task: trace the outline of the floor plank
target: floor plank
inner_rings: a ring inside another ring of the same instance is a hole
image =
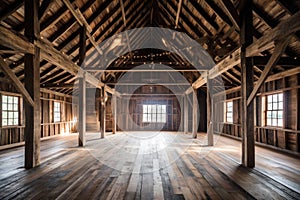
[[[87,147],[77,147],[77,135],[62,136],[43,141],[41,145],[41,166],[28,170],[23,169],[24,155],[24,147],[19,147],[12,149],[0,151],[0,199],[300,199],[300,158],[260,147],[256,147],[256,167],[252,169],[243,168],[240,164],[240,142],[225,137],[215,136],[216,144],[213,148],[206,146],[206,138],[204,134],[199,134],[197,139],[192,139],[190,135],[165,132],[156,133],[142,132],[132,132],[107,135],[105,139],[99,139],[99,133],[87,133]]]

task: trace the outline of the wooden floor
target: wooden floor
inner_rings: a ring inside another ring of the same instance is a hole
[[[191,139],[190,135],[167,133],[136,132],[132,133],[119,133],[115,135],[107,135],[105,139],[98,139],[98,134],[89,133],[86,147],[82,148],[77,147],[77,135],[56,137],[42,142],[41,149],[41,158],[42,162],[39,167],[29,170],[23,168],[23,147],[0,151],[0,199],[300,199],[300,159],[294,156],[290,156],[262,148],[256,146],[256,169],[247,169],[240,166],[240,142],[224,137],[214,138],[218,142],[213,148],[205,146],[206,140],[204,136],[199,133],[199,139]]]

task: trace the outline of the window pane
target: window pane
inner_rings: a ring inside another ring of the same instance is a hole
[[[266,109],[271,110],[272,110],[272,103],[268,103],[268,108]]]
[[[5,111],[2,112],[2,117],[5,118],[7,118],[7,112]]]
[[[143,113],[147,113],[147,105],[143,105]]]
[[[277,110],[278,108],[278,103],[273,103],[273,110]]]
[[[161,113],[162,111],[162,106],[161,105],[157,105],[157,113]]]
[[[166,113],[166,105],[162,105],[162,113]]]
[[[151,113],[151,105],[148,105],[148,113]]]
[[[283,119],[278,119],[278,126],[283,126]]]
[[[2,124],[3,126],[7,126],[8,124],[7,123],[7,119],[2,119]]]
[[[18,104],[18,97],[14,97],[14,103],[17,104]]]
[[[13,119],[8,119],[8,125],[13,125]]]
[[[273,112],[269,111],[267,113],[267,119],[271,119],[272,117],[272,113]]]
[[[156,105],[152,105],[151,108],[151,113],[157,114],[156,113]]]
[[[283,101],[283,93],[279,93],[281,94],[278,94],[278,97],[279,101]]]
[[[7,102],[9,103],[13,103],[13,97],[12,96],[8,96],[8,98]]]
[[[267,100],[268,104],[272,102],[272,95],[271,95],[267,97]]]
[[[147,121],[149,122],[153,122],[151,120],[151,114],[149,114],[147,115],[148,119]]]
[[[2,102],[5,103],[7,102],[7,96],[3,95],[2,98]]]
[[[166,114],[164,114],[160,115],[162,116],[162,122],[165,123],[166,121]]]
[[[283,102],[279,102],[278,105],[278,109],[282,110],[283,108]]]
[[[162,122],[162,116],[161,118],[162,114],[157,114],[157,122]]]
[[[277,126],[277,119],[272,119],[272,126]]]
[[[271,126],[271,119],[267,119],[267,125],[270,126]]]
[[[13,110],[13,104],[10,104],[9,102],[7,109],[9,110]]]
[[[278,111],[278,119],[283,119],[283,111]]]
[[[13,112],[8,112],[8,118],[12,119],[14,117]]]
[[[156,113],[152,113],[152,122],[156,122]]]
[[[5,110],[7,110],[7,104],[5,103],[2,104],[2,109]]]
[[[276,94],[274,95],[273,96],[273,102],[277,102],[278,100],[277,96],[278,98],[278,95]]]

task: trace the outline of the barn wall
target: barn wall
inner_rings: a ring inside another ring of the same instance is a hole
[[[77,131],[76,123],[76,115],[74,111],[76,110],[76,105],[72,110],[72,102],[70,97],[65,97],[52,94],[45,93],[41,93],[41,138],[57,135],[64,133],[69,133]],[[18,126],[2,126],[2,123],[0,121],[0,146],[5,145],[16,143],[24,141],[24,133],[25,117],[25,112],[23,104],[23,99],[19,93],[15,89],[11,84],[5,83],[0,83],[0,100],[3,94],[20,96],[20,121]],[[57,101],[61,103],[61,122],[54,122],[52,110],[54,101]],[[2,113],[2,105],[0,105],[0,119],[2,119],[1,115]]]
[[[254,100],[255,116],[255,142],[261,143],[272,146],[297,152],[300,152],[300,139],[299,110],[300,106],[299,102],[300,86],[299,87],[300,79],[300,75],[298,74],[296,75],[290,76],[268,82],[263,85]],[[284,123],[283,127],[278,127],[264,126],[262,123],[262,97],[266,95],[274,94],[283,92],[284,98]],[[240,91],[238,91],[227,94],[227,100],[233,100],[233,110],[234,114],[233,119],[233,123],[224,123],[224,116],[216,116],[215,125],[215,132],[220,133],[226,134],[231,136],[240,138],[242,133],[241,128],[241,119],[240,115],[241,103],[241,95]],[[218,101],[218,97],[216,97],[217,103],[215,104],[224,105],[224,101]]]

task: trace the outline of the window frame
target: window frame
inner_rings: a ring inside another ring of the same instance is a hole
[[[233,121],[233,100],[228,100],[230,101],[225,101],[224,108],[224,122],[227,123],[231,123],[232,125]],[[228,114],[231,114],[231,121],[227,119],[230,119],[228,118]],[[231,110],[228,110],[229,107],[228,106],[229,103],[231,103]]]
[[[53,104],[53,122],[56,123],[61,122],[61,102],[57,101],[54,101]],[[57,120],[56,114],[59,114],[59,120]],[[59,105],[59,109],[57,112],[56,107],[57,109],[56,105]]]
[[[0,123],[1,127],[13,127],[20,126],[21,124],[21,96],[17,94],[7,92],[3,93],[1,91],[0,95],[1,101],[0,99],[1,105],[1,111],[0,115],[1,117],[1,121]],[[6,104],[6,109],[2,108],[5,106],[3,106],[4,96],[6,96],[7,97]],[[6,119],[7,121],[5,125],[4,125],[3,121],[4,119],[3,114],[4,116],[4,112],[6,112]],[[12,102],[13,103],[9,103],[8,98],[9,97],[13,97]],[[11,118],[9,118],[9,113],[13,113],[13,117]],[[11,124],[9,124],[9,119],[13,119],[13,123]],[[12,104],[12,109],[9,109],[9,108],[8,104]],[[16,107],[17,109],[16,110],[14,104],[16,104],[17,107]],[[18,103],[15,103],[15,100],[16,99],[17,99],[16,102]],[[15,123],[15,120],[17,120],[17,123]]]
[[[263,126],[268,127],[274,127],[283,128],[284,126],[284,93],[282,92],[272,94],[264,95],[262,99],[263,104],[262,106],[262,110],[264,117],[262,122]],[[269,101],[269,97],[272,97],[272,99],[273,100]],[[270,116],[267,114],[270,114],[271,118],[267,117]],[[273,122],[273,120],[276,120],[276,123]],[[270,108],[270,104],[272,108],[271,110]],[[281,123],[279,123],[279,120],[281,120]],[[274,99],[273,97],[277,96]],[[274,117],[275,115],[276,112],[276,117]],[[270,122],[269,124],[269,120],[271,120]],[[281,112],[281,116],[280,114]]]
[[[167,105],[165,104],[150,104],[144,103],[146,104],[142,104],[142,123],[167,123]],[[152,109],[155,108],[155,112],[152,112]],[[158,117],[160,114],[160,119],[158,122]],[[146,109],[145,109],[145,105],[148,108]],[[146,118],[148,120],[143,120]],[[146,117],[143,116],[147,115],[146,116]],[[160,105],[160,110],[159,108]],[[164,113],[163,110],[165,111]],[[162,108],[164,107],[164,109]],[[145,111],[146,110],[146,113]],[[154,116],[156,117],[153,117]]]

